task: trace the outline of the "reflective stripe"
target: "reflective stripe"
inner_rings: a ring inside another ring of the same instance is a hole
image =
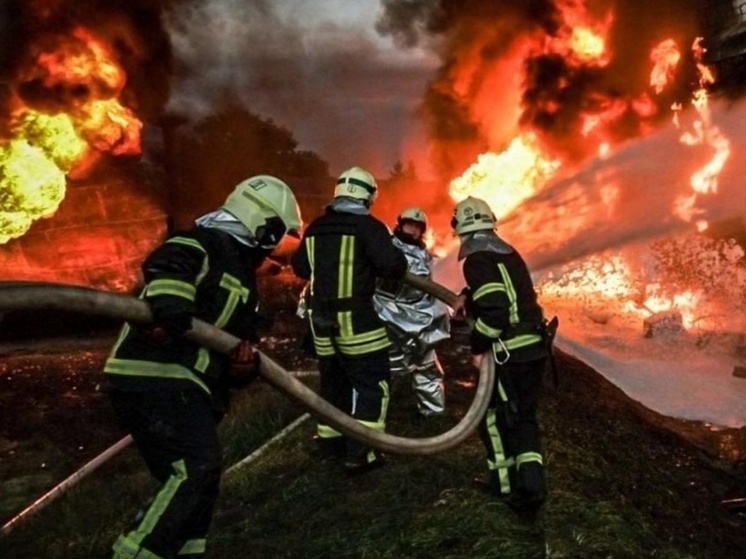
[[[491,282],[483,285],[473,294],[472,300],[475,301],[482,297],[495,292],[507,292],[504,284],[496,282]]]
[[[390,401],[390,393],[389,384],[386,380],[382,380],[378,383],[383,393],[381,408],[381,413],[379,417],[379,423],[383,426],[380,428],[385,429],[388,408]]]
[[[200,539],[193,539],[186,542],[178,553],[178,555],[192,555],[203,554],[206,550],[206,541],[205,537]]]
[[[119,336],[114,345],[111,351],[110,355],[115,355],[119,348],[122,343],[127,336],[131,328],[129,323],[125,323],[120,332]]]
[[[199,347],[197,354],[197,359],[195,363],[194,367],[198,372],[204,373],[207,369],[210,363],[210,355],[209,350],[203,347]]]
[[[530,462],[537,462],[543,465],[543,458],[541,454],[537,452],[524,452],[526,453],[519,454],[516,458],[516,464],[518,469],[522,464]]]
[[[506,392],[504,388],[504,384],[502,383],[501,379],[497,379],[497,384],[498,392],[501,401],[507,403],[508,401],[508,397]]]
[[[214,324],[217,328],[221,328],[225,326],[233,315],[238,304],[239,298],[244,304],[248,299],[250,291],[241,284],[240,280],[224,272],[219,285],[229,291],[228,297],[225,305],[219,316],[216,320]]]
[[[158,378],[183,379],[189,380],[195,383],[207,393],[211,392],[201,379],[187,368],[181,365],[168,363],[160,363],[149,361],[111,358],[107,360],[104,369],[104,373],[139,377]]]
[[[163,559],[162,557],[146,549],[139,546],[124,536],[119,536],[113,545],[112,548],[114,552],[114,559]]]
[[[355,237],[350,235],[342,235],[341,239],[339,259],[338,286],[338,298],[350,298],[353,294],[354,249],[355,245]]]
[[[309,292],[312,297],[314,290],[314,279],[315,275],[314,271],[315,267],[315,257],[314,253],[315,249],[315,237],[308,237],[305,242],[306,246],[306,252],[309,264],[311,270],[309,286]]]
[[[336,354],[335,347],[342,355],[350,356],[361,355],[388,348],[392,346],[385,328],[380,328],[366,333],[354,335],[346,337],[335,337],[333,344],[331,337],[325,337],[317,336],[314,331],[314,346],[316,351],[319,356],[330,356]]]
[[[488,325],[480,318],[478,318],[475,324],[475,329],[480,333],[484,335],[489,338],[499,338],[502,332],[502,330],[494,328]]]
[[[153,297],[165,295],[170,295],[180,297],[193,302],[196,296],[196,289],[195,285],[184,281],[169,279],[154,279],[145,287],[145,293],[147,297]]]
[[[514,462],[512,458],[507,458],[504,449],[500,435],[496,425],[496,410],[493,408],[488,408],[485,418],[485,424],[488,435],[491,448],[491,459],[487,459],[488,469],[496,474],[500,484],[500,490],[502,494],[508,494],[512,491],[509,477],[509,468]]]
[[[320,438],[324,439],[337,438],[342,436],[342,433],[327,425],[318,422],[317,427],[317,433]]]
[[[517,324],[519,321],[517,299],[517,295],[513,284],[507,269],[507,267],[503,264],[499,262],[498,267],[503,279],[510,304],[510,324]]]
[[[129,553],[134,552],[130,557],[144,557],[148,559],[160,559],[160,557],[139,546],[144,539],[151,534],[179,488],[186,480],[188,476],[184,460],[172,463],[173,472],[164,485],[160,489],[137,528],[126,535],[119,538],[115,543],[114,548],[116,552]],[[122,549],[116,549],[121,544]]]
[[[506,341],[504,343],[508,350],[511,350],[535,344],[541,342],[541,336],[534,334],[525,334],[517,336]],[[496,354],[499,354],[503,352],[503,347],[498,343],[493,344],[493,348]]]
[[[340,338],[350,338],[354,336],[354,333],[352,323],[352,312],[350,311],[337,312],[337,319],[340,326]]]
[[[196,249],[206,254],[206,251],[198,241],[194,239],[180,236],[176,236],[166,240],[164,244],[178,244],[191,247]]]

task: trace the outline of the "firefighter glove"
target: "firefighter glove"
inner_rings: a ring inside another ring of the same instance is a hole
[[[243,340],[230,352],[230,361],[228,370],[232,388],[239,388],[245,386],[257,378],[259,374],[260,354],[254,347],[249,340]]]

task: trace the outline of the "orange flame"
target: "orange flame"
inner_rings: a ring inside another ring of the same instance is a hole
[[[0,144],[0,179],[4,194],[0,203],[0,244],[23,235],[35,220],[52,216],[65,196],[66,177],[93,155],[104,152],[116,155],[138,155],[140,150],[142,124],[130,109],[121,105],[118,100],[126,82],[126,75],[111,49],[86,29],[77,26],[68,36],[46,36],[33,46],[29,61],[17,75],[18,91],[15,101],[16,108],[11,116],[11,138]]]

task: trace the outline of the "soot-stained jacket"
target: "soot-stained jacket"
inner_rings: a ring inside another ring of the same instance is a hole
[[[348,213],[328,207],[323,215],[311,223],[305,232],[301,245],[291,259],[293,270],[299,277],[309,280],[308,307],[316,354],[321,358],[333,356],[338,352],[348,357],[361,357],[389,348],[390,342],[386,330],[373,305],[377,277],[396,279],[402,278],[407,269],[407,261],[403,253],[393,245],[388,228],[379,220],[367,214]]]
[[[175,234],[152,252],[142,266],[146,285],[141,295],[150,305],[156,322],[191,316],[214,325],[242,339],[257,339],[257,308],[256,271],[268,253],[264,250],[244,245],[227,233],[212,228],[197,227],[187,232]],[[210,396],[216,410],[224,411],[228,401],[229,381],[227,370],[229,358],[177,336],[171,337],[166,343],[158,344],[145,334],[142,328],[125,324],[104,368],[106,380],[103,387],[108,390],[144,390],[167,389],[176,386],[196,386]]]

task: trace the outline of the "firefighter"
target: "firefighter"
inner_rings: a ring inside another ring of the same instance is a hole
[[[516,249],[499,237],[496,231],[496,218],[486,202],[475,197],[468,197],[456,205],[451,224],[460,241],[459,260],[463,260],[463,273],[467,287],[454,308],[459,314],[464,307],[475,321],[470,340],[474,365],[479,367],[485,353],[496,362],[496,381],[491,400],[480,428],[480,434],[486,449],[489,477],[484,481],[489,491],[505,499],[508,505],[517,510],[537,510],[545,500],[546,489],[539,428],[536,415],[539,387],[549,354],[545,338],[545,322],[527,266]]]
[[[401,278],[407,270],[407,259],[392,243],[389,230],[382,222],[370,215],[370,207],[377,195],[377,184],[372,175],[360,167],[352,167],[339,176],[332,201],[325,209],[325,213],[310,224],[304,234],[301,244],[290,261],[297,276],[309,280],[306,303],[314,351],[319,361],[321,396],[369,428],[384,430],[389,396],[390,373],[388,351],[391,344],[384,324],[375,311],[373,299],[377,277]],[[346,440],[341,433],[323,422],[318,422],[316,439],[322,454],[343,455],[346,470],[350,473],[360,473],[383,464],[381,453],[351,439]]]
[[[260,174],[239,183],[220,208],[199,218],[189,231],[173,234],[147,257],[142,267],[145,283],[141,297],[149,303],[153,317],[152,325],[140,328],[126,323],[104,367],[104,389],[108,392],[115,414],[132,437],[147,466],[161,485],[150,503],[131,526],[113,545],[114,558],[195,558],[204,556],[207,535],[221,475],[221,455],[217,427],[227,409],[229,390],[249,383],[258,373],[258,354],[254,346],[258,339],[256,270],[286,234],[297,234],[301,226],[300,211],[290,187],[275,177]],[[205,321],[242,339],[230,356],[224,356],[188,341],[183,336],[191,327],[193,317]]]
[[[374,303],[379,316],[384,320],[392,343],[389,355],[392,375],[404,376],[409,374],[416,398],[418,417],[430,417],[443,414],[445,409],[444,373],[434,349],[437,343],[450,337],[450,318],[447,306],[432,296],[401,282],[386,279],[379,282],[374,299]],[[408,260],[408,273],[429,278],[431,274],[432,257],[423,240],[423,236],[427,229],[427,216],[419,207],[410,207],[400,213],[392,236],[393,244],[403,252]]]

